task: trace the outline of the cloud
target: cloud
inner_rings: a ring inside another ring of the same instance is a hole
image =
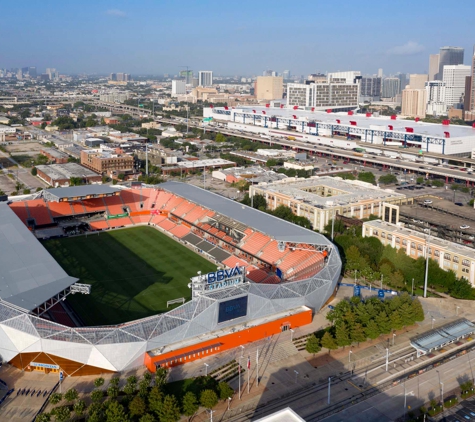
[[[125,17],[126,15],[127,14],[123,11],[118,9],[110,9],[106,11],[106,14],[111,16],[120,17]]]
[[[406,44],[398,46],[393,47],[388,50],[388,54],[391,55],[408,56],[417,54],[422,52],[425,48],[424,46],[413,41],[408,41]]]

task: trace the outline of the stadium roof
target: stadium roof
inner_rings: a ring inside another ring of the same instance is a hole
[[[323,236],[312,231],[253,208],[240,204],[240,203],[217,194],[189,184],[171,181],[160,184],[160,187],[168,191],[185,198],[193,202],[239,222],[247,226],[255,229],[272,237],[276,240],[280,240],[290,242],[298,242],[316,244],[329,244],[329,241]]]
[[[8,205],[5,203],[0,205],[0,299],[29,311],[33,310],[58,293],[75,283],[78,279],[68,276],[65,272],[27,228]]]
[[[68,187],[60,188],[46,189],[45,192],[49,200],[54,200],[58,201],[64,199],[83,197],[97,195],[112,195],[120,191],[120,189],[106,185],[97,185],[88,185]]]

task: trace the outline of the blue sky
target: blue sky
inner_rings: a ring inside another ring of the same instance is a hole
[[[37,66],[41,72],[47,67],[56,67],[60,73],[97,73],[126,72],[134,74],[174,74],[187,65],[194,70],[210,70],[223,75],[252,75],[270,69],[280,72],[288,68],[293,75],[342,70],[360,70],[365,74],[374,74],[381,66],[386,74],[401,72],[414,73],[427,71],[429,54],[438,52],[439,47],[448,45],[465,47],[465,63],[469,64],[475,42],[475,2],[467,0],[458,3],[436,0],[359,0],[322,1],[254,0],[229,1],[201,0],[172,0],[110,1],[34,0],[12,1],[3,0],[1,6],[2,24],[0,28],[0,68]]]

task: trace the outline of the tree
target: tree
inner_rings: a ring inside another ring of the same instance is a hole
[[[198,405],[197,399],[194,393],[190,391],[188,391],[184,396],[183,398],[182,405],[183,414],[189,417],[193,416],[199,408],[199,403]]]
[[[50,403],[54,405],[59,403],[63,398],[62,394],[58,393],[53,393],[50,398]]]
[[[166,368],[161,367],[159,368],[158,368],[155,374],[155,385],[159,387],[161,387],[166,384],[168,372]]]
[[[145,399],[147,397],[148,393],[148,389],[150,385],[150,381],[151,380],[143,378],[139,383],[138,388],[139,393],[138,391],[139,396],[140,396]]]
[[[329,350],[329,354],[331,350],[334,350],[338,348],[337,344],[335,340],[331,334],[327,331],[323,336],[321,340],[321,346]]]
[[[402,320],[400,312],[397,310],[396,310],[392,312],[390,316],[391,327],[394,329],[398,330],[402,328],[403,326],[403,320]]]
[[[144,399],[137,395],[132,400],[129,404],[129,410],[131,415],[134,416],[141,416],[145,414],[146,410],[146,405]]]
[[[379,181],[380,184],[390,184],[397,183],[398,181],[397,177],[395,175],[391,174],[385,174],[387,175],[380,176]]]
[[[358,175],[358,180],[369,183],[375,185],[376,183],[375,175],[371,172],[360,172]]]
[[[306,350],[308,353],[312,353],[314,355],[319,352],[321,351],[321,347],[319,339],[314,335],[316,334],[311,334],[307,339],[306,346]]]
[[[411,303],[414,321],[415,321],[419,322],[424,320],[424,312],[421,304],[419,300],[418,299],[414,299]]]
[[[212,409],[218,402],[218,398],[216,394],[213,390],[209,389],[203,390],[200,396],[200,401],[201,405],[207,409]]]
[[[409,326],[415,323],[412,306],[407,303],[405,303],[401,305],[400,309],[400,313],[402,320],[403,326]]]
[[[221,133],[218,133],[215,138],[215,142],[219,143],[226,142],[227,140],[225,136]]]
[[[48,413],[41,413],[36,417],[35,422],[50,422],[51,420],[51,415]]]
[[[151,415],[147,413],[148,414],[143,415],[139,420],[139,422],[155,422],[155,418]]]
[[[79,397],[77,390],[73,388],[71,388],[65,393],[64,397],[67,402],[71,402],[75,400]]]
[[[385,311],[381,311],[376,318],[375,321],[378,327],[380,333],[385,334],[389,334],[391,330],[391,324],[388,316],[386,312]]]
[[[98,388],[104,385],[104,378],[100,377],[94,380],[94,385],[97,389]]]
[[[119,173],[117,177],[118,179],[123,181],[125,178],[125,174],[123,173]]]
[[[361,343],[365,341],[366,341],[366,337],[365,332],[363,326],[359,323],[355,323],[350,332],[350,338],[352,342]]]
[[[71,412],[68,406],[63,406],[55,408],[54,408],[51,413],[55,416],[55,421],[60,422],[64,422],[70,419],[71,416]]]
[[[350,345],[351,343],[349,332],[347,325],[343,322],[340,322],[340,323],[336,325],[336,333],[335,331],[336,342],[338,346],[343,347]]]
[[[137,384],[137,378],[134,376],[130,376],[127,380],[127,382],[123,389],[124,393],[130,396],[134,394],[136,390]]]
[[[223,381],[218,384],[218,388],[219,394],[221,400],[226,400],[234,394],[234,391],[227,382],[226,382]]]
[[[180,409],[176,397],[172,395],[166,395],[160,408],[158,412],[160,422],[174,422],[179,420],[181,416]]]
[[[80,416],[85,412],[86,408],[86,404],[84,400],[78,400],[74,405],[74,411],[77,416]]]
[[[158,413],[163,401],[163,394],[158,386],[157,385],[152,388],[148,397],[149,407],[150,410],[158,414]]]
[[[365,336],[371,339],[375,339],[381,334],[379,330],[378,324],[373,320],[370,320],[367,325],[365,329]]]
[[[123,422],[128,420],[125,410],[123,405],[114,400],[110,401],[108,406],[105,412],[106,416],[106,421],[109,422]]]
[[[93,390],[91,394],[91,399],[93,403],[100,403],[102,400],[104,396],[104,392],[101,390],[96,390],[98,389],[94,390]]]
[[[38,168],[34,167],[31,169],[31,173],[33,176],[37,176],[37,169]]]
[[[117,386],[111,385],[110,385],[107,390],[107,395],[111,398],[115,398],[117,397],[119,393],[119,389]]]
[[[84,180],[80,177],[71,177],[69,181],[70,186],[77,186],[82,185],[83,181]]]

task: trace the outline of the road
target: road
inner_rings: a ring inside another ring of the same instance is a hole
[[[471,352],[427,372],[419,376],[408,380],[404,383],[400,384],[355,405],[347,408],[343,411],[323,420],[330,422],[344,421],[359,422],[377,422],[392,421],[404,415],[405,411],[417,410],[432,399],[439,401],[444,393],[444,400],[452,394],[451,392],[459,387],[459,381],[474,380],[471,361],[475,356],[475,352]],[[406,409],[404,405],[404,397],[406,393]],[[317,420],[309,417],[308,421]]]

